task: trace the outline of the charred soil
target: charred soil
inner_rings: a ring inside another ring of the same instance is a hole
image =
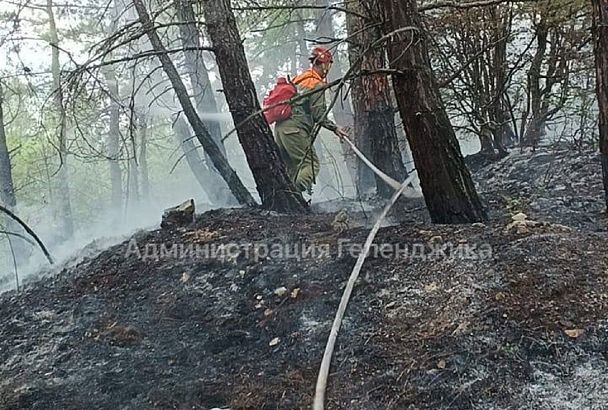
[[[311,406],[317,372],[336,309],[356,257],[356,245],[366,241],[365,221],[354,211],[352,227],[341,233],[332,228],[333,212],[294,217],[261,210],[216,210],[198,215],[192,226],[144,232],[54,276],[29,284],[23,292],[0,295],[0,409],[79,409],[307,409]],[[405,205],[392,217],[396,224],[382,228],[376,240],[380,245],[365,264],[340,333],[330,375],[327,408],[357,410],[394,409],[602,409],[608,401],[608,231],[602,209],[600,165],[593,155],[549,151],[538,154],[518,154],[482,168],[475,176],[493,218],[489,223],[470,226],[431,226],[417,204]]]

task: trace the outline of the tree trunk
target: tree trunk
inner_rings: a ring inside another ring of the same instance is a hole
[[[400,113],[403,120],[429,213],[434,223],[470,223],[486,219],[485,213],[461,153],[457,139],[440,96],[437,82],[432,72],[425,36],[415,0],[382,0],[377,3],[382,9],[385,18],[384,29],[386,34],[391,34],[388,43],[388,53],[391,68],[405,72],[402,74],[393,76],[394,87]],[[416,27],[415,32],[405,27]]]
[[[185,65],[193,90],[195,105],[200,116],[218,113],[217,104],[213,94],[212,86],[209,77],[207,68],[204,62],[202,50],[194,50],[201,47],[198,28],[195,23],[196,19],[191,0],[177,0],[176,5],[178,18],[183,24],[179,25],[182,44],[184,48]],[[216,205],[221,206],[232,203],[235,201],[223,179],[214,170],[210,170],[206,184],[206,191],[211,202]],[[222,152],[226,157],[226,153],[222,138],[221,124],[218,120],[209,120],[203,121],[211,136]],[[211,162],[207,155],[207,162]]]
[[[535,149],[544,133],[545,124],[544,119],[544,115],[542,112],[542,89],[540,84],[542,64],[546,53],[548,36],[548,29],[542,16],[540,21],[536,27],[536,32],[537,48],[528,73],[528,89],[532,119],[528,123],[523,134],[522,141],[524,146],[531,146]]]
[[[111,187],[111,206],[113,210],[120,211],[122,206],[122,172],[119,161],[120,153],[120,111],[118,82],[114,68],[111,66],[106,66],[103,71],[110,99],[110,106],[109,131],[107,137],[107,143],[106,152],[109,166]]]
[[[244,150],[261,198],[263,207],[283,211],[304,211],[307,207],[301,195],[297,193],[288,177],[285,166],[279,157],[269,125],[261,114],[253,115],[261,109],[248,66],[244,50],[234,15],[231,9],[230,0],[202,0],[203,7],[208,34],[213,44],[226,99],[233,118],[239,140]]]
[[[493,63],[492,67],[493,73],[493,91],[492,100],[489,108],[491,120],[496,123],[492,125],[492,130],[494,146],[502,155],[507,154],[505,146],[512,144],[514,139],[514,133],[511,127],[505,104],[505,95],[507,91],[507,69],[508,65],[507,56],[507,49],[512,28],[512,22],[508,11],[501,4],[490,11],[494,21],[494,29],[491,37],[492,41],[496,43],[493,53]]]
[[[331,48],[334,55],[334,64],[328,76],[328,81],[330,82],[340,78],[345,74],[344,62],[338,50],[338,40],[339,36],[335,28],[333,21],[333,10],[329,9],[333,4],[330,0],[318,0],[317,5],[327,7],[327,9],[321,9],[317,10],[316,27],[317,36],[320,37],[323,46]],[[345,97],[343,90],[335,90],[341,94],[332,110],[336,122],[343,127],[349,127],[353,126],[353,111],[349,99]]]
[[[140,113],[138,116],[138,126],[140,130],[140,138],[139,161],[141,172],[141,199],[147,202],[150,198],[150,188],[147,152],[148,124],[146,114]]]
[[[110,101],[109,110],[110,115],[109,122],[109,131],[107,137],[106,152],[109,167],[111,188],[111,206],[117,218],[119,217],[122,206],[122,171],[120,165],[120,101],[119,86],[115,68],[111,65],[107,65],[102,68],[108,91]],[[120,8],[117,0],[113,2],[112,11],[112,19],[108,29],[108,36],[115,33],[120,14]]]
[[[192,138],[192,131],[185,119],[181,115],[173,122],[173,129],[176,141],[180,145],[187,163],[195,178],[208,197],[210,197],[209,188],[211,170],[204,163]]]
[[[305,25],[303,19],[302,15],[299,15],[299,20],[296,24],[296,37],[298,40],[298,49],[297,58],[295,62],[298,66],[296,71],[306,70],[310,66],[309,59],[309,52],[306,40],[307,33]]]
[[[603,182],[606,195],[606,204],[608,208],[608,0],[592,0],[593,10],[594,46],[596,69],[596,88],[599,110],[600,154],[603,173]]]
[[[238,202],[243,205],[254,206],[257,204],[236,173],[230,166],[228,162],[218,146],[214,141],[196,111],[190,99],[186,88],[182,81],[176,68],[163,45],[145,6],[142,0],[134,0],[133,3],[136,9],[143,27],[155,51],[159,53],[158,57],[165,72],[170,81],[179,100],[183,110],[199,141],[211,159],[214,165],[231,190]]]
[[[61,83],[61,76],[59,58],[59,43],[58,34],[53,9],[53,0],[47,0],[46,10],[49,20],[50,42],[52,53],[52,62],[51,67],[53,82],[54,103],[58,122],[58,147],[61,164],[57,174],[57,195],[59,210],[59,214],[61,225],[61,235],[63,239],[67,239],[73,236],[74,229],[68,177],[68,166],[67,162],[68,158],[67,141],[67,119],[63,99],[63,91]]]
[[[354,136],[356,145],[367,156],[384,172],[399,181],[404,180],[407,174],[400,152],[395,124],[394,111],[391,101],[390,85],[385,75],[380,74],[371,76],[359,76],[353,79],[351,85],[351,93],[354,111]],[[384,49],[379,47],[371,49],[365,54],[372,44],[381,38],[381,32],[379,28],[370,28],[364,29],[366,22],[361,18],[351,13],[347,13],[346,22],[349,35],[349,58],[352,66],[357,65],[362,70],[372,70],[385,67],[385,54]],[[357,184],[359,192],[364,193],[375,187],[380,196],[388,198],[393,194],[393,189],[388,186],[379,178],[361,161],[357,159]],[[365,14],[366,11],[359,0],[348,2],[348,9],[354,13]]]
[[[13,210],[16,206],[17,202],[14,187],[14,183],[12,175],[12,167],[7,142],[6,130],[4,125],[3,98],[3,91],[1,81],[0,83],[0,204],[9,210]],[[29,254],[27,244],[21,239],[14,240],[7,235],[9,244],[13,251],[15,256],[15,263],[20,264],[26,262]],[[13,220],[10,217],[4,224],[7,231],[14,233],[21,233],[22,227]]]
[[[130,210],[134,210],[140,203],[139,186],[139,166],[137,156],[137,143],[139,132],[139,130],[135,124],[133,131],[135,134],[132,139],[132,152],[129,156],[129,165],[127,178],[128,188],[128,196],[127,200]],[[137,121],[137,116],[135,116],[135,121]]]
[[[7,142],[6,132],[4,122],[3,103],[4,105],[2,84],[0,82],[0,202],[7,208],[12,209],[17,205],[12,174],[12,167]]]

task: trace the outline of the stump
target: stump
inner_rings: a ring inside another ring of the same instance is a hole
[[[195,207],[194,200],[190,199],[175,207],[169,208],[164,211],[162,218],[161,224],[161,228],[165,228],[186,226],[191,224],[194,220]]]

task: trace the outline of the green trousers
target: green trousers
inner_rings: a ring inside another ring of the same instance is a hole
[[[320,167],[319,160],[312,144],[312,139],[310,134],[306,129],[299,127],[290,120],[276,124],[275,131],[275,140],[278,145],[280,154],[286,165],[289,176],[298,190],[303,191],[312,192],[312,187],[316,180]]]

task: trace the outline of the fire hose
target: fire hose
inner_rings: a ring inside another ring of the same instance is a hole
[[[317,380],[313,405],[313,410],[324,410],[325,395],[331,362],[339,330],[354,287],[375,238],[381,226],[384,219],[398,199],[404,192],[406,188],[412,181],[414,177],[413,173],[408,176],[402,184],[398,182],[378,169],[373,163],[366,158],[348,138],[341,137],[353,150],[358,157],[377,175],[386,183],[393,188],[395,192],[391,199],[385,207],[367,237],[362,251],[359,255],[348,281],[340,302],[328,339],[320,367],[319,374]]]
[[[348,137],[342,136],[341,139],[348,144],[353,151],[361,161],[381,179],[388,185],[396,191],[400,190],[402,184],[391,177],[382,171],[373,164],[356,146]],[[410,197],[413,195],[406,195],[404,189],[401,193],[401,195]],[[412,183],[413,178],[409,178],[405,181],[408,181],[408,185]]]

